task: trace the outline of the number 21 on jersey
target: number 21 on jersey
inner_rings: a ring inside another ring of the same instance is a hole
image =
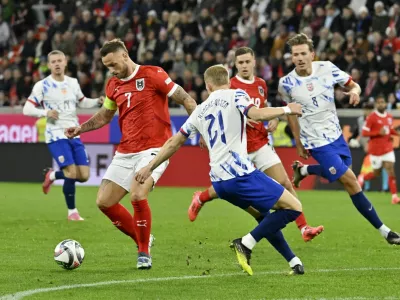
[[[213,114],[206,115],[205,120],[209,120],[210,122],[208,128],[208,132],[210,144],[211,149],[213,147],[218,138],[218,136],[220,136],[222,143],[226,144],[226,139],[223,120],[222,113],[221,111],[218,111],[217,116],[216,118]],[[214,126],[216,119],[219,125],[220,126],[217,126],[216,130],[214,130]]]

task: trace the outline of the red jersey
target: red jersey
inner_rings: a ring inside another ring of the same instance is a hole
[[[117,151],[121,153],[137,153],[152,148],[161,148],[168,138],[172,136],[169,111],[168,108],[168,97],[172,95],[178,86],[170,79],[168,75],[162,68],[154,66],[137,65],[135,70],[128,78],[121,80],[113,76],[108,82],[106,88],[106,95],[110,100],[115,101],[119,111],[119,124],[122,135]]]
[[[376,111],[374,111],[367,117],[366,122],[362,130],[362,136],[370,137],[368,145],[368,150],[369,154],[376,156],[380,156],[392,151],[393,151],[393,145],[391,139],[391,135],[397,135],[397,133],[393,127],[393,119],[392,115],[386,112],[382,114]],[[387,134],[383,135],[380,135],[380,129],[385,128]]]
[[[261,108],[265,107],[265,104],[267,92],[267,88],[266,84],[264,80],[258,77],[254,76],[254,79],[250,81],[243,79],[237,75],[231,79],[230,84],[231,89],[241,89],[247,92],[256,107]],[[256,151],[268,143],[268,133],[262,121],[257,124],[253,124],[254,128],[249,127],[251,126],[246,126],[247,142],[247,149],[248,153]]]

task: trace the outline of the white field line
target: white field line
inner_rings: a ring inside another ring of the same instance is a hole
[[[82,288],[111,285],[122,284],[131,284],[157,282],[172,281],[182,280],[201,279],[225,277],[240,276],[248,276],[240,272],[212,275],[208,275],[165,277],[160,277],[139,279],[112,281],[107,281],[91,283],[69,285],[47,288],[42,288],[27,290],[5,295],[0,297],[0,300],[19,300],[29,296],[41,293],[45,293],[63,290]],[[400,267],[386,268],[378,268],[367,267],[363,268],[355,268],[333,269],[326,269],[308,270],[307,273],[319,273],[342,272],[375,271],[379,271],[400,270]],[[352,300],[377,299],[375,298],[354,297],[352,298],[317,298],[320,300]],[[267,271],[255,273],[255,276],[281,274],[285,274],[285,272],[279,271]],[[298,300],[317,299],[315,298],[297,298]],[[390,300],[399,298],[387,297],[383,299]],[[284,299],[275,299],[278,300],[289,300],[288,297]],[[290,298],[290,300],[297,300],[295,298]]]

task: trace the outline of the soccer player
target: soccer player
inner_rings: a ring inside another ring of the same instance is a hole
[[[138,65],[131,60],[124,44],[120,39],[114,39],[104,44],[100,51],[103,63],[113,75],[106,85],[106,97],[103,107],[90,119],[81,125],[67,129],[65,133],[70,139],[85,132],[100,128],[111,121],[117,109],[119,110],[119,121],[122,137],[112,162],[105,174],[99,189],[96,202],[99,208],[113,223],[118,229],[133,239],[138,246],[137,269],[151,269],[152,261],[149,251],[150,234],[152,221],[151,212],[147,199],[150,192],[167,167],[167,161],[157,168],[144,184],[140,184],[132,179],[136,171],[148,164],[172,134],[168,105],[168,96],[174,101],[184,106],[189,114],[195,109],[196,103],[181,87],[173,82],[162,68],[154,66]],[[134,212],[133,217],[129,212],[120,202],[129,192]]]
[[[349,194],[355,207],[380,233],[390,244],[400,244],[400,236],[382,223],[373,206],[363,192],[351,168],[352,160],[349,148],[343,137],[336,111],[334,99],[334,86],[338,84],[347,89],[351,105],[358,105],[361,90],[358,84],[354,82],[350,76],[328,61],[313,61],[315,55],[312,41],[304,34],[297,34],[287,42],[291,48],[292,59],[296,69],[280,79],[278,88],[283,100],[289,103],[298,103],[302,105],[303,115],[299,118],[292,116],[288,116],[288,120],[296,141],[297,153],[306,160],[310,155],[320,164],[312,165],[302,165],[298,160],[293,164],[294,174],[293,182],[297,188],[302,179],[309,175],[318,175],[324,177],[330,182],[338,181],[342,183]]]
[[[268,121],[268,130],[264,126],[263,122],[255,122],[248,119],[246,128],[247,140],[247,150],[251,160],[257,168],[275,180],[286,188],[291,194],[297,198],[297,195],[279,158],[273,147],[269,143],[268,138],[268,131],[275,131],[280,119],[276,118]],[[264,80],[254,75],[255,63],[255,59],[253,49],[246,47],[240,47],[235,52],[235,65],[238,70],[238,74],[230,80],[230,86],[233,90],[238,88],[246,91],[254,105],[259,108],[263,108],[265,106],[267,91],[267,87]],[[195,192],[190,206],[188,211],[189,219],[194,222],[204,203],[218,197],[212,185],[206,190],[202,192]],[[296,224],[301,232],[303,238],[306,242],[311,240],[323,231],[323,226],[319,226],[315,228],[308,226],[305,216],[302,212],[296,220]],[[250,207],[245,209],[256,219],[262,218],[259,212]]]
[[[397,185],[394,164],[395,166],[395,156],[391,139],[391,135],[398,135],[398,133],[393,126],[393,119],[392,115],[386,112],[387,103],[385,98],[382,94],[375,98],[375,106],[376,110],[367,117],[366,122],[362,129],[362,136],[369,137],[368,150],[373,170],[367,174],[360,174],[358,177],[358,181],[361,187],[363,186],[365,180],[369,181],[375,177],[380,176],[382,168],[386,170],[389,176],[389,186],[392,197],[392,204],[398,204],[400,200],[397,194]]]
[[[250,206],[259,211],[264,217],[256,228],[241,238],[233,240],[231,246],[235,251],[240,265],[249,275],[253,274],[250,264],[252,249],[262,238],[266,238],[287,261],[292,269],[291,274],[304,274],[304,268],[299,258],[293,254],[285,240],[281,231],[286,225],[298,218],[302,211],[301,203],[281,185],[254,167],[248,156],[245,126],[247,116],[256,121],[269,120],[287,114],[301,114],[301,106],[294,103],[284,108],[267,108],[259,109],[254,105],[245,91],[238,89],[230,89],[229,77],[228,72],[222,65],[216,65],[207,69],[204,76],[206,87],[210,95],[206,101],[199,105],[177,134],[168,140],[160,151],[152,161],[138,172],[135,177],[138,182],[142,184],[170,157],[176,152],[189,136],[198,132],[203,136],[209,150],[211,171],[210,176],[214,188],[218,196],[234,205],[244,209]],[[269,213],[271,208],[277,209],[274,213]]]
[[[45,179],[42,186],[44,194],[48,194],[52,183],[56,180],[64,180],[63,187],[63,191],[68,209],[68,220],[74,221],[83,220],[80,216],[75,204],[75,181],[84,182],[88,180],[90,174],[89,163],[85,148],[78,135],[74,139],[68,140],[64,134],[65,129],[79,124],[76,109],[77,107],[84,108],[98,107],[103,101],[103,97],[94,99],[86,98],[82,92],[77,79],[69,77],[65,75],[65,70],[67,63],[64,53],[58,50],[54,50],[48,54],[48,66],[52,74],[36,83],[33,88],[32,92],[25,104],[23,110],[23,114],[26,115],[40,118],[47,117],[45,135],[45,139],[52,156],[56,161],[60,169],[59,171],[55,171],[50,168],[45,170]]]

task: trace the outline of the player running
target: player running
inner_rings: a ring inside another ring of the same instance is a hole
[[[204,75],[207,90],[210,94],[207,100],[197,107],[177,134],[168,140],[153,160],[136,174],[135,178],[141,184],[145,183],[152,174],[176,152],[189,136],[198,132],[204,137],[209,151],[211,171],[210,176],[214,188],[219,197],[243,209],[251,206],[258,210],[264,217],[256,228],[241,238],[233,240],[231,247],[235,250],[240,265],[249,275],[253,274],[250,264],[252,249],[262,238],[266,238],[287,261],[292,269],[291,274],[304,274],[303,266],[299,258],[293,254],[285,240],[281,231],[286,225],[298,218],[302,209],[300,202],[282,186],[262,172],[254,168],[253,164],[248,157],[245,124],[247,116],[256,121],[269,120],[287,114],[301,114],[301,106],[293,103],[287,107],[258,109],[252,102],[245,91],[238,89],[230,89],[229,76],[227,70],[220,64],[207,69]],[[269,213],[271,208],[277,209],[274,213]]]
[[[298,103],[302,105],[303,114],[301,118],[289,116],[288,120],[296,141],[297,153],[306,160],[310,155],[320,164],[312,165],[302,165],[298,160],[293,164],[294,174],[293,182],[297,188],[302,179],[309,175],[319,175],[331,182],[339,180],[349,194],[355,207],[380,233],[390,244],[400,244],[400,235],[392,231],[380,220],[373,206],[366,197],[361,188],[354,173],[351,169],[352,160],[349,148],[343,137],[336,111],[334,99],[334,87],[337,83],[348,90],[346,94],[350,96],[350,104],[355,105],[359,104],[361,90],[358,84],[354,82],[350,76],[328,61],[313,61],[315,55],[312,41],[304,34],[298,34],[288,41],[292,54],[292,60],[295,65],[295,69],[287,75],[281,78],[279,82],[279,91],[284,100],[288,103]]]
[[[70,140],[64,135],[64,130],[69,127],[79,125],[76,109],[77,107],[84,108],[90,108],[100,106],[103,102],[103,97],[94,99],[86,98],[82,92],[77,79],[65,75],[65,70],[67,63],[64,53],[58,50],[54,50],[48,54],[48,66],[52,74],[35,84],[31,94],[25,104],[23,110],[23,114],[26,115],[40,118],[47,117],[45,136],[46,142],[52,156],[61,170],[55,171],[50,168],[45,170],[45,179],[42,186],[44,194],[48,194],[51,186],[54,181],[60,179],[64,180],[63,191],[68,209],[68,220],[74,221],[83,220],[80,216],[75,204],[75,181],[84,182],[88,180],[90,172],[88,158],[83,144],[78,136]]]
[[[268,122],[268,131],[267,130],[262,122],[256,122],[248,120],[246,128],[247,140],[247,149],[250,158],[258,170],[262,171],[282,185],[294,196],[298,198],[278,155],[268,141],[268,132],[273,132],[278,125],[279,119],[275,118]],[[241,47],[236,50],[235,55],[235,65],[238,70],[238,74],[230,80],[230,86],[233,90],[238,88],[246,91],[254,105],[259,108],[264,108],[266,100],[267,91],[267,87],[264,80],[254,75],[255,63],[255,59],[253,49],[246,47]],[[202,192],[195,192],[190,206],[188,211],[189,219],[194,222],[204,203],[218,197],[212,185],[206,190]],[[301,232],[303,238],[306,242],[311,240],[323,231],[323,226],[319,226],[315,228],[308,226],[305,216],[302,212],[296,220],[296,224]],[[256,219],[263,219],[259,212],[253,208],[250,207],[245,209]]]
[[[123,42],[119,38],[105,43],[100,52],[103,63],[114,76],[108,82],[106,86],[106,98],[103,106],[99,112],[86,122],[78,126],[67,129],[65,134],[71,138],[88,131],[95,130],[109,123],[118,109],[119,113],[119,121],[122,137],[112,162],[105,174],[99,189],[96,202],[99,208],[113,223],[118,229],[133,239],[138,246],[137,269],[149,269],[152,265],[152,261],[149,251],[149,245],[152,219],[151,212],[147,199],[150,192],[167,167],[167,161],[157,168],[144,184],[140,184],[133,179],[135,172],[149,163],[159,151],[161,147],[172,135],[168,105],[168,97],[178,103],[183,105],[189,114],[195,109],[196,103],[181,87],[173,82],[162,68],[154,66],[137,65],[129,57],[128,52]],[[129,193],[134,212],[133,216],[120,202],[124,196]]]
[[[387,104],[384,95],[379,95],[375,100],[376,111],[373,112],[367,117],[366,122],[362,129],[362,136],[370,138],[368,145],[368,154],[369,152],[373,171],[366,174],[360,174],[358,177],[358,181],[361,187],[363,187],[364,181],[368,181],[381,174],[382,167],[386,170],[389,176],[389,186],[392,197],[392,204],[398,204],[400,200],[397,194],[397,185],[394,164],[395,166],[395,156],[391,139],[391,135],[399,135],[397,131],[393,128],[393,119],[392,115],[386,112]]]

